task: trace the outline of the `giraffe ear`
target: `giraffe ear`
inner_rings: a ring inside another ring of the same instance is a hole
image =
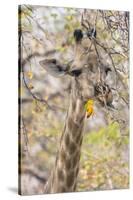
[[[39,63],[49,74],[53,76],[58,78],[59,77],[60,77],[66,74],[66,70],[67,66],[66,65],[62,65],[55,59],[44,59],[46,60],[41,60]]]

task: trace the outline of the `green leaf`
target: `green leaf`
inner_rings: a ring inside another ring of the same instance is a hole
[[[115,122],[110,125],[109,126],[107,132],[109,139],[115,140],[119,138],[120,136],[120,131],[119,124],[116,122]]]
[[[68,21],[74,20],[73,19],[73,15],[69,15],[64,18]]]
[[[52,13],[51,16],[52,17],[56,19],[58,15],[56,13]]]

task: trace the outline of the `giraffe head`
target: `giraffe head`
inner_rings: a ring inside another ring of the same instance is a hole
[[[74,90],[76,91],[73,91],[76,98],[82,99],[85,103],[88,99],[92,99],[96,97],[96,95],[99,95],[99,93],[96,93],[95,88],[96,90],[96,86],[101,80],[101,75],[105,79],[108,73],[106,73],[107,69],[107,67],[103,66],[99,68],[99,62],[95,48],[94,42],[95,42],[96,33],[93,29],[88,32],[84,32],[83,33],[81,29],[76,29],[73,34],[75,41],[75,50],[74,58],[72,62],[67,64],[62,64],[59,60],[55,59],[46,59],[39,62],[42,67],[51,75],[56,77],[60,77],[68,75],[69,76],[74,80]],[[103,82],[105,81],[104,79]]]

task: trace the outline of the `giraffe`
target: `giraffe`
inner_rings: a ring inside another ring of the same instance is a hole
[[[64,128],[61,135],[60,142],[54,166],[50,176],[45,186],[45,193],[55,193],[68,192],[72,192],[76,190],[77,178],[79,170],[80,157],[83,138],[83,132],[86,115],[86,112],[84,106],[88,99],[93,99],[98,93],[98,86],[95,93],[95,86],[97,85],[99,74],[98,65],[98,61],[96,55],[95,49],[93,43],[94,41],[88,37],[84,36],[84,35],[80,29],[74,30],[75,46],[75,50],[74,59],[71,66],[67,66],[63,65],[55,59],[47,59],[40,61],[40,64],[47,72],[56,77],[66,75],[70,76],[71,80],[71,87],[70,100],[66,118]],[[108,94],[106,92],[106,97]]]

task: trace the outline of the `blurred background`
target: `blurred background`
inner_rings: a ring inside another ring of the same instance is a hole
[[[84,18],[90,22],[95,18],[95,25],[97,32],[97,40],[99,44],[98,48],[102,62],[110,66],[112,71],[109,74],[107,81],[112,88],[114,98],[113,103],[114,108],[107,112],[107,110],[96,103],[94,116],[85,120],[84,137],[81,154],[80,165],[80,169],[78,177],[77,191],[86,191],[129,188],[129,43],[129,12],[93,10],[36,6],[23,5],[19,7],[19,52],[21,63],[19,67],[20,75],[19,95],[20,101],[20,130],[19,134],[20,156],[20,160],[19,164],[20,170],[21,193],[26,195],[35,194],[40,194],[44,193],[44,186],[50,174],[51,169],[53,168],[64,123],[69,102],[70,88],[70,80],[68,76],[58,79],[51,76],[39,65],[39,61],[46,58],[57,58],[63,63],[67,63],[74,59],[74,44],[73,31],[77,28],[85,29],[81,22],[82,16],[84,13]]]

